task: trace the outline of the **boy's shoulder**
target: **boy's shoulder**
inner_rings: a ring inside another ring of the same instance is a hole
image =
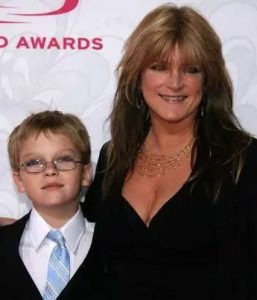
[[[28,213],[20,219],[15,222],[11,224],[0,226],[0,248],[7,246],[9,243],[14,245],[15,244],[18,242],[19,243],[20,238],[24,230],[26,223],[29,218],[30,213]]]

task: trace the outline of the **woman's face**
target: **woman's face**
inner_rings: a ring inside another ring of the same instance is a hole
[[[153,125],[157,122],[163,122],[171,124],[187,124],[190,126],[194,124],[203,93],[203,73],[199,66],[195,65],[189,66],[183,66],[179,48],[176,46],[172,52],[168,61],[162,62],[157,61],[152,63],[142,74],[142,79],[141,88],[144,99],[149,108],[150,117]]]

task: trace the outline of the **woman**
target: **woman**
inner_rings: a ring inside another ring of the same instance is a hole
[[[230,78],[225,67],[220,40],[206,20],[194,10],[185,6],[179,8],[172,4],[160,6],[145,16],[126,42],[124,54],[118,67],[118,83],[113,109],[110,117],[112,139],[101,150],[95,179],[86,197],[85,208],[88,214],[97,214],[97,222],[93,247],[97,259],[101,258],[106,280],[106,295],[111,299],[173,299],[227,299],[246,299],[249,288],[251,272],[248,262],[251,256],[249,245],[250,238],[253,233],[249,230],[257,194],[256,184],[251,172],[257,170],[257,145],[255,140],[241,128],[232,110],[232,87]]]

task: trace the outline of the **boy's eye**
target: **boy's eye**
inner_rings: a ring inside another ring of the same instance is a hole
[[[56,160],[56,161],[61,162],[71,162],[76,160],[72,157],[67,155],[65,155],[58,157]]]
[[[150,68],[151,69],[157,71],[166,71],[167,69],[168,68],[166,63],[155,63],[151,65]]]
[[[24,166],[29,167],[38,166],[42,164],[42,161],[38,159],[33,159],[26,161],[24,164]]]

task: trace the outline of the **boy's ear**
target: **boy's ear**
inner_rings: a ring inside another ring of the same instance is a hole
[[[23,182],[20,176],[19,172],[13,171],[12,174],[13,180],[16,186],[18,191],[21,193],[27,192],[26,191],[26,190],[23,184]]]
[[[83,166],[82,182],[82,186],[87,187],[91,184],[92,180],[92,166],[89,162],[89,164]]]

